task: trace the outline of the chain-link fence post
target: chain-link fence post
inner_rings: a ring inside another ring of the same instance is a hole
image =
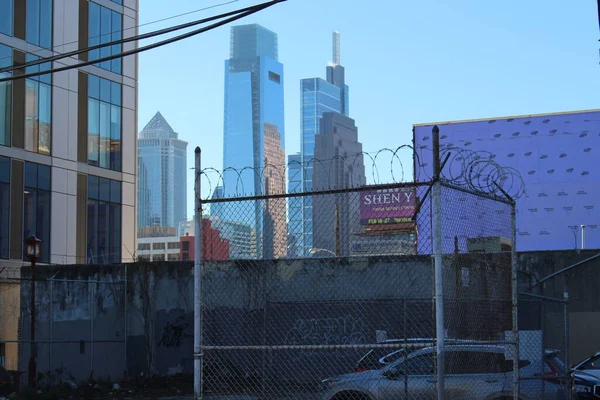
[[[512,241],[511,252],[512,296],[512,327],[513,333],[512,337],[513,341],[513,397],[515,400],[519,400],[520,385],[519,366],[520,357],[519,352],[520,341],[519,341],[518,318],[518,260],[516,248],[516,205],[514,200],[511,205],[511,243]]]
[[[202,250],[202,212],[200,178],[201,174],[201,152],[200,147],[196,147],[195,152],[195,216],[194,261],[194,391],[196,399],[202,399],[202,320],[201,297]]]
[[[565,369],[564,373],[568,376],[567,385],[566,389],[568,390],[572,384],[572,377],[570,372],[571,364],[569,358],[569,345],[570,347],[569,338],[569,319],[568,308],[569,294],[567,289],[565,289],[564,294],[563,312],[564,314],[564,361]]]
[[[436,387],[438,400],[444,400],[444,340],[445,336],[444,321],[444,310],[443,287],[442,274],[443,276],[442,255],[442,230],[441,207],[441,186],[440,175],[441,169],[439,139],[439,129],[437,125],[432,128],[433,136],[433,167],[434,169],[432,197],[433,205],[433,252],[435,268],[434,273],[435,297],[436,348],[437,354]]]

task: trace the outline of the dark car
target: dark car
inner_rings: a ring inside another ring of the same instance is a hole
[[[13,389],[13,381],[12,377],[8,371],[2,366],[0,366],[0,395],[6,395],[11,393]]]

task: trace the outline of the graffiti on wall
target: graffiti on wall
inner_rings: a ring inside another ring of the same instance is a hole
[[[174,348],[179,348],[187,339],[193,338],[193,334],[188,333],[189,324],[182,315],[173,322],[167,322],[163,328],[161,338],[158,344],[159,347]]]

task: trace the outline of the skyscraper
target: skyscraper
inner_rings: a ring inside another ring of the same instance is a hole
[[[340,63],[340,39],[339,32],[333,32],[333,62],[326,69],[326,80],[319,78],[302,79],[301,84],[301,151],[302,177],[302,191],[312,191],[313,168],[315,164],[315,137],[320,131],[320,120],[324,112],[335,112],[349,116],[349,89],[345,82],[345,69]],[[312,201],[310,197],[303,197],[301,203],[290,201],[288,205],[290,215],[302,215],[300,229],[295,221],[290,221],[289,231],[294,232],[301,230],[300,238],[297,243],[301,255],[305,256],[309,254],[309,250],[313,247],[312,208]],[[288,163],[292,161],[294,156],[290,156]],[[289,182],[290,187],[293,182]],[[301,210],[296,209],[301,206]]]
[[[364,186],[366,182],[364,162],[362,152],[362,145],[358,140],[358,130],[353,119],[341,114],[333,112],[325,112],[320,121],[320,133],[315,136],[315,159],[322,160],[332,160],[325,163],[315,163],[313,170],[313,187],[314,191]],[[314,249],[324,249],[333,252],[339,256],[346,256],[350,254],[350,237],[357,232],[360,225],[358,212],[359,206],[359,194],[355,192],[316,196],[313,197],[313,243]]]
[[[275,130],[279,133],[279,148],[284,149],[285,138],[284,130],[283,66],[278,60],[278,48],[277,35],[261,26],[253,24],[232,27],[230,57],[225,64],[224,146],[224,156],[223,197],[229,197],[243,195],[253,195],[268,194],[263,184],[262,174],[265,169],[265,132]],[[257,202],[242,202],[218,208],[223,214],[218,216],[223,220],[249,224],[256,233],[256,243],[258,254],[263,254],[262,243],[263,206]],[[226,169],[233,168],[238,172]]]
[[[138,168],[139,172],[138,181],[138,226],[163,226],[178,227],[180,222],[186,220],[187,200],[187,142],[178,139],[178,135],[158,111],[150,121],[139,134],[138,143]]]

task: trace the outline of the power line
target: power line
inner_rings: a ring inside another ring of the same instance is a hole
[[[124,32],[165,21],[185,16],[215,8],[231,4],[240,1],[238,0],[232,0],[224,2],[202,8],[171,16],[141,24],[119,30],[112,31],[103,35],[89,37],[88,39],[96,39],[106,35],[111,35],[114,33]],[[72,44],[77,44],[78,40],[67,42],[52,46],[55,48],[65,46]],[[42,51],[53,51],[48,49],[43,48],[43,49],[30,52],[30,54],[34,54],[38,53]],[[11,57],[4,57],[0,59],[1,60],[5,60]],[[87,1],[91,3],[91,0]]]
[[[10,66],[0,69],[0,73],[8,72],[54,61],[79,55],[79,54],[106,47],[142,40],[188,28],[208,22],[253,10],[259,7],[270,5],[275,1],[268,2],[244,8],[221,14],[178,25],[171,27],[158,30],[147,33],[113,41],[102,44],[91,46],[65,53],[30,61],[23,64]],[[49,74],[49,71],[44,72]],[[99,62],[97,59],[95,63]]]
[[[199,29],[168,39],[142,47],[89,61],[48,70],[29,73],[2,78],[0,78],[0,83],[33,77],[47,74],[65,71],[99,63],[139,53],[179,41],[205,32],[253,14],[260,11],[287,0],[271,0],[271,1],[254,6],[241,14],[233,16],[227,19]],[[40,59],[42,63],[48,62],[47,59]],[[133,39],[129,37],[127,40]]]

